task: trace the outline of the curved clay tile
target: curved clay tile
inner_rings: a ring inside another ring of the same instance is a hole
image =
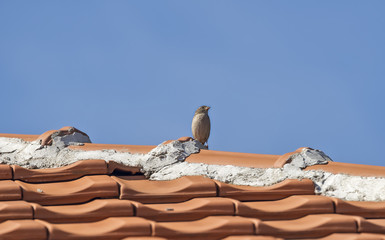
[[[89,136],[85,133],[73,127],[65,126],[67,127],[62,127],[61,129],[57,130],[51,130],[47,131],[39,136],[37,139],[38,140],[39,140],[41,145],[43,146],[48,145],[52,145],[53,139],[54,137],[58,136],[62,136],[69,135],[75,132],[79,133],[85,136],[89,139]]]
[[[197,197],[212,197],[216,196],[216,186],[213,180],[200,176],[186,176],[175,180],[167,181],[134,180],[127,180],[120,177],[112,176],[112,178],[118,182],[120,186],[120,199],[125,199],[137,201],[144,203],[150,203],[179,202],[188,200]]]
[[[117,183],[108,176],[104,175],[94,175],[92,176],[86,176],[76,180],[64,182],[42,183],[26,183],[18,180],[14,182],[22,188],[23,196],[23,200],[31,202],[35,202],[44,205],[56,205],[61,204],[82,203],[90,200],[94,198],[104,198],[108,197],[115,198],[119,197],[119,191]]]
[[[22,193],[20,187],[14,181],[10,180],[4,180],[0,181],[0,201],[15,200],[21,200],[22,198]]]
[[[224,197],[228,197],[243,201],[264,200],[275,200],[284,198],[293,195],[314,195],[314,184],[311,180],[307,179],[298,180],[296,179],[288,179],[284,181],[271,186],[262,187],[258,187],[235,185],[229,184],[217,181],[215,181],[219,188],[219,196]]]
[[[206,217],[210,216],[223,215],[228,215],[230,216],[235,215],[234,207],[234,203],[232,199],[211,197],[212,198],[195,198],[188,201],[179,203],[157,204],[142,204],[138,202],[133,202],[136,208],[136,216],[142,217],[156,221],[186,221],[197,220]]]
[[[265,221],[260,221],[256,226],[256,234],[275,236],[275,237],[292,238],[310,238],[323,237],[329,235],[333,233],[354,233],[358,231],[357,224],[360,218],[358,217],[335,214],[320,214],[316,215],[308,215],[302,218],[291,220]]]
[[[334,209],[333,202],[330,198],[322,196],[312,195],[294,195],[281,200],[271,201],[263,201],[241,202],[236,202],[237,215],[245,217],[250,217],[257,218],[263,220],[276,220],[293,219],[303,217],[309,214],[326,213],[334,213]]]
[[[107,163],[103,160],[81,160],[69,165],[64,167],[45,169],[27,169],[16,165],[12,165],[15,180],[21,180],[27,182],[31,182],[35,183],[42,182],[51,182],[69,180],[73,180],[81,177],[86,175],[107,174]]]
[[[278,238],[270,236],[260,236],[250,235],[244,236],[238,235],[240,236],[231,236],[221,239],[224,240],[285,240],[282,238]]]
[[[0,180],[11,180],[13,178],[12,175],[12,170],[10,166],[5,164],[1,164],[0,167]]]
[[[285,154],[281,156],[275,161],[274,166],[274,167],[278,168],[282,168],[290,159],[292,155],[293,156],[295,154],[301,153],[303,149],[307,149],[309,147],[302,147],[300,148],[299,148],[293,152],[290,152]]]
[[[50,239],[59,240],[79,240],[83,239],[102,240],[119,240],[125,237],[132,236],[151,236],[152,231],[151,228],[151,222],[142,218],[136,217],[132,217],[118,218],[112,217],[107,219],[96,222],[88,223],[78,223],[56,224],[52,224],[44,221],[38,220],[37,221],[45,225],[48,230],[49,235]]]
[[[336,209],[336,213],[341,214],[355,215],[367,218],[385,218],[385,202],[368,202],[360,201],[362,202],[356,201],[345,201],[340,199],[334,198],[333,199]]]
[[[365,233],[335,233],[333,234],[332,234],[322,238],[319,238],[319,240],[385,240],[385,234],[381,234]]]
[[[233,216],[234,217],[224,216],[212,216],[199,220],[195,221],[177,222],[155,222],[154,235],[157,236],[165,237],[168,239],[204,239],[208,240],[213,239],[220,239],[226,237],[230,235],[250,235],[254,234],[254,223],[246,218],[239,217]]]
[[[33,219],[33,211],[32,206],[28,203],[24,201],[0,201],[0,222],[7,220],[22,219]]]
[[[361,219],[358,224],[358,232],[375,233],[385,233],[385,219]]]
[[[6,239],[29,240],[47,240],[48,238],[47,232],[45,226],[37,221],[31,220],[11,220],[0,223],[0,238],[6,240]]]
[[[81,222],[85,222],[98,221],[110,217],[128,217],[134,215],[134,208],[130,201],[126,200],[112,199],[96,199],[94,200],[83,204],[71,205],[47,206],[42,206],[38,204],[32,203],[34,211],[34,217],[37,219],[44,220],[53,223],[62,223]]]

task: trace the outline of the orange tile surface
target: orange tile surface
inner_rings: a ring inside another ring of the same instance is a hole
[[[299,180],[289,179],[271,186],[259,187],[233,185],[201,176],[188,176],[168,181],[153,181],[146,179],[138,167],[128,167],[118,163],[95,159],[81,161],[67,166],[54,169],[27,169],[17,166],[0,165],[0,239],[123,239],[127,240],[202,239],[251,240],[316,239],[333,240],[337,239],[350,240],[385,240],[385,202],[353,202],[314,194],[315,183],[307,179]],[[301,149],[282,155],[271,155],[223,152],[208,150],[204,150],[187,158],[188,162],[256,167],[278,167],[285,163],[293,153],[298,153]],[[336,173],[345,173],[363,176],[385,176],[385,171],[383,167],[330,162],[326,165],[317,165],[307,169],[323,169]],[[110,149],[135,153],[146,153],[156,146],[115,145],[109,144],[86,144],[82,146],[69,146],[73,149],[92,150]],[[0,134],[0,136],[17,137],[32,140],[40,139],[47,144],[52,133],[49,131],[41,135],[14,135]],[[70,127],[66,127],[57,131],[69,131]],[[179,141],[190,141],[186,137]]]

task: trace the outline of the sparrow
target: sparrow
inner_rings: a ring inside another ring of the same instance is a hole
[[[208,110],[211,108],[207,106],[200,106],[195,112],[195,114],[192,121],[192,130],[193,138],[195,139],[204,145],[207,141],[209,137],[210,133],[210,119],[208,114]],[[208,149],[208,144],[207,147]]]

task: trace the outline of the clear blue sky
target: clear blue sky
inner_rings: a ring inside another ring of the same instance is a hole
[[[142,145],[156,145],[165,140],[191,135],[191,119],[196,108],[203,104],[211,106],[212,131],[208,146],[214,150],[271,154],[285,154],[305,145],[323,150],[335,161],[385,166],[385,117],[384,113],[385,93],[385,1],[213,1],[95,1],[0,1],[0,44],[1,118],[0,133],[40,134],[48,130],[72,125],[89,134],[93,142]]]

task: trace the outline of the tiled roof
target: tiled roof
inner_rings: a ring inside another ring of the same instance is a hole
[[[357,239],[364,240],[385,239],[385,202],[351,201],[315,194],[315,185],[311,179],[288,179],[272,185],[258,187],[237,185],[223,182],[203,176],[184,176],[170,181],[156,181],[147,179],[139,167],[127,166],[117,162],[98,159],[80,160],[64,167],[45,169],[29,169],[15,165],[0,164],[0,239],[153,239],[216,239],[239,240],[316,239]],[[239,153],[205,150],[187,157],[185,161],[191,163],[215,165],[232,165],[242,167],[269,168],[281,168],[289,161],[291,156],[302,151],[302,149],[283,155],[270,155]],[[344,173],[362,176],[385,177],[385,167],[330,162],[325,165],[313,165],[306,169],[323,170],[333,173]],[[116,145],[86,143],[67,146],[67,148],[79,151],[91,151],[109,149],[118,152],[147,153],[157,146]],[[39,141],[42,147],[54,144],[54,136],[77,133],[87,134],[69,127],[56,131],[50,131],[40,135],[0,134],[4,138],[18,138],[28,141]],[[189,141],[189,138],[181,138],[180,141]]]

